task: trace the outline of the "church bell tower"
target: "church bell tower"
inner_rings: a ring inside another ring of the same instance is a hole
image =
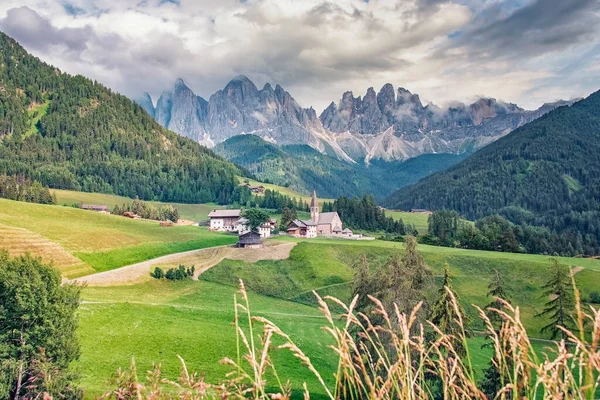
[[[311,220],[318,224],[319,221],[319,206],[316,194],[316,191],[313,191],[312,200],[311,198],[310,208]]]

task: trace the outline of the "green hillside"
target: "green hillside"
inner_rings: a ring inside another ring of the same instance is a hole
[[[388,162],[374,159],[369,166],[360,163],[352,164],[321,153],[307,145],[296,145],[278,146],[267,142],[255,135],[239,135],[231,138],[215,147],[215,151],[232,162],[246,169],[260,180],[274,183],[307,194],[315,190],[323,197],[360,196],[366,193],[382,199],[396,189],[415,182],[430,174],[447,168],[462,160],[464,156],[445,154],[425,155],[403,162]]]
[[[253,263],[241,261],[225,260],[200,276],[202,280],[235,286],[242,278],[247,288],[261,294],[309,305],[317,305],[311,291],[315,290],[321,295],[332,295],[346,301],[350,301],[354,268],[361,255],[365,253],[372,269],[386,262],[393,253],[404,251],[401,244],[376,240],[361,242],[336,239],[303,240],[292,250],[289,259],[276,261],[260,261]],[[548,256],[479,251],[419,245],[419,249],[434,272],[436,285],[440,284],[445,262],[450,266],[454,286],[467,312],[477,323],[472,327],[477,330],[483,329],[471,304],[483,306],[490,302],[486,296],[488,284],[495,268],[499,271],[505,281],[514,304],[520,306],[525,323],[533,337],[544,337],[538,330],[545,324],[543,319],[534,317],[543,307],[545,299],[541,288],[547,278],[545,272],[550,264]],[[582,269],[575,275],[584,299],[592,292],[600,289],[597,279],[600,273],[600,260],[568,258],[562,257],[559,262]],[[292,238],[286,238],[282,240],[299,241]]]
[[[226,204],[235,189],[237,168],[193,141],[175,134],[161,127],[143,109],[126,98],[95,82],[81,76],[70,76],[30,55],[15,41],[0,32],[0,81],[2,85],[0,92],[0,174],[21,175],[40,181],[43,185],[57,188],[116,194],[132,198],[138,195],[141,199],[193,203],[216,201]]]
[[[64,206],[43,205],[0,199],[0,249],[7,249],[11,255],[23,254],[27,252],[43,257],[46,262],[53,261],[65,276],[70,278],[116,268],[168,254],[190,250],[235,243],[237,239],[232,236],[211,232],[207,228],[194,226],[182,226],[162,227],[155,221],[134,220],[119,216],[103,214]]]
[[[572,253],[600,254],[600,92],[597,92],[569,107],[562,107],[516,130],[505,137],[480,150],[455,167],[427,178],[417,184],[400,190],[386,199],[385,205],[391,208],[407,210],[412,208],[443,209],[453,209],[472,220],[495,213],[501,213],[517,224],[540,225],[558,233],[562,251]]]

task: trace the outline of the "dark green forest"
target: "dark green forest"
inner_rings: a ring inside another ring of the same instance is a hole
[[[360,163],[352,164],[321,153],[307,145],[295,145],[277,146],[253,135],[237,135],[214,147],[216,152],[237,165],[244,168],[261,181],[289,187],[300,192],[308,194],[315,190],[323,197],[336,198],[340,196],[352,196],[372,193],[376,199],[382,199],[398,188],[413,183],[430,174],[447,168],[459,162],[464,156],[445,154],[425,155],[403,162],[391,162],[375,160],[368,166]]]
[[[424,208],[435,210],[448,209],[457,211],[462,215],[473,220],[497,214],[522,227],[544,227],[535,234],[544,236],[556,243],[552,246],[558,253],[595,255],[600,253],[600,92],[597,92],[569,107],[561,107],[526,125],[482,149],[461,163],[443,172],[435,174],[412,186],[401,189],[385,200],[386,207],[401,209]]]
[[[241,173],[235,166],[191,140],[175,134],[161,127],[140,107],[128,99],[95,82],[81,76],[70,76],[30,55],[15,41],[0,32],[0,174],[23,176],[49,187],[118,194],[133,198],[191,203],[215,201],[228,204],[236,186],[235,175]]]

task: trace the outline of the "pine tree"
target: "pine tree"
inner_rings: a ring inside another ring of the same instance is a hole
[[[408,236],[405,240],[405,251],[401,261],[409,271],[411,276],[411,289],[418,291],[422,291],[431,279],[433,275],[431,270],[424,260],[417,247],[417,242],[414,236]]]
[[[370,271],[368,261],[364,252],[355,266],[352,294],[352,298],[359,295],[359,298],[356,306],[356,310],[364,313],[371,303],[368,297],[369,295],[373,296],[377,294],[377,285],[375,284],[375,280]]]
[[[559,263],[558,259],[552,259],[552,263],[550,269],[550,278],[542,288],[545,289],[543,296],[550,299],[545,304],[545,308],[535,316],[542,317],[549,317],[550,322],[541,329],[542,333],[549,332],[553,340],[560,335],[563,339],[567,338],[566,333],[561,330],[560,327],[573,330],[575,326],[573,314],[575,307],[575,289],[570,274],[569,268]]]
[[[493,309],[501,310],[505,306],[501,300],[508,301],[509,298],[504,286],[504,282],[498,270],[494,269],[494,273],[488,285],[488,291],[487,296],[492,297],[492,301],[485,307],[486,313],[488,317],[497,327],[501,322],[501,317],[495,312],[488,310]]]
[[[488,291],[487,295],[494,298],[485,308],[487,316],[494,325],[496,330],[499,330],[502,319],[498,314],[490,309],[502,310],[505,304],[500,300],[508,301],[508,295],[505,289],[503,279],[498,271],[494,268],[494,273],[488,285]],[[481,389],[486,395],[490,399],[495,397],[500,390],[504,387],[505,381],[495,361],[492,357],[488,366],[484,371],[484,376],[479,385]],[[512,359],[505,359],[506,366],[508,370],[512,369]],[[484,347],[491,347],[489,342],[481,346]]]
[[[464,331],[467,337],[473,336],[468,327],[469,320],[463,310],[456,292],[453,290],[449,274],[449,265],[446,263],[444,271],[444,276],[442,285],[438,292],[439,296],[436,302],[432,305],[432,309],[430,317],[431,322],[435,324],[442,332],[449,335],[453,335],[457,339],[454,344],[457,351],[462,353],[466,350],[461,340],[459,339]],[[459,316],[462,317],[462,326],[460,325]]]

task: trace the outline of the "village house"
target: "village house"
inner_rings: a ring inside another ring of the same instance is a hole
[[[265,188],[263,185],[257,185],[255,186],[248,186],[248,187],[250,191],[251,192],[255,194],[264,194]]]
[[[255,194],[264,194],[265,188],[263,185],[250,185],[249,183],[245,182],[238,185],[241,187],[246,187],[250,190],[249,191]]]
[[[422,214],[431,215],[432,213],[431,211],[424,209],[412,209],[411,208],[410,213],[418,214]]]
[[[84,210],[88,210],[97,212],[110,213],[109,207],[105,205],[93,205],[83,204],[79,207]]]
[[[223,231],[234,232],[238,231],[238,226],[237,222],[240,218],[241,210],[236,209],[234,210],[212,210],[208,215],[210,220],[209,229],[216,231]]]
[[[310,205],[311,220],[297,220],[291,221],[288,225],[287,233],[294,236],[306,238],[313,238],[322,235],[328,236],[339,235],[350,232],[350,237],[352,233],[348,230],[343,231],[342,222],[337,212],[330,212],[322,213],[321,214],[315,190],[313,194]]]
[[[239,237],[237,246],[241,248],[262,248],[262,242],[260,234],[258,232],[250,231],[239,236]]]
[[[276,225],[276,220],[270,219],[258,228],[258,232],[261,238],[269,238]],[[250,232],[250,228],[248,225],[248,219],[242,217],[236,221],[236,231],[241,235]]]

